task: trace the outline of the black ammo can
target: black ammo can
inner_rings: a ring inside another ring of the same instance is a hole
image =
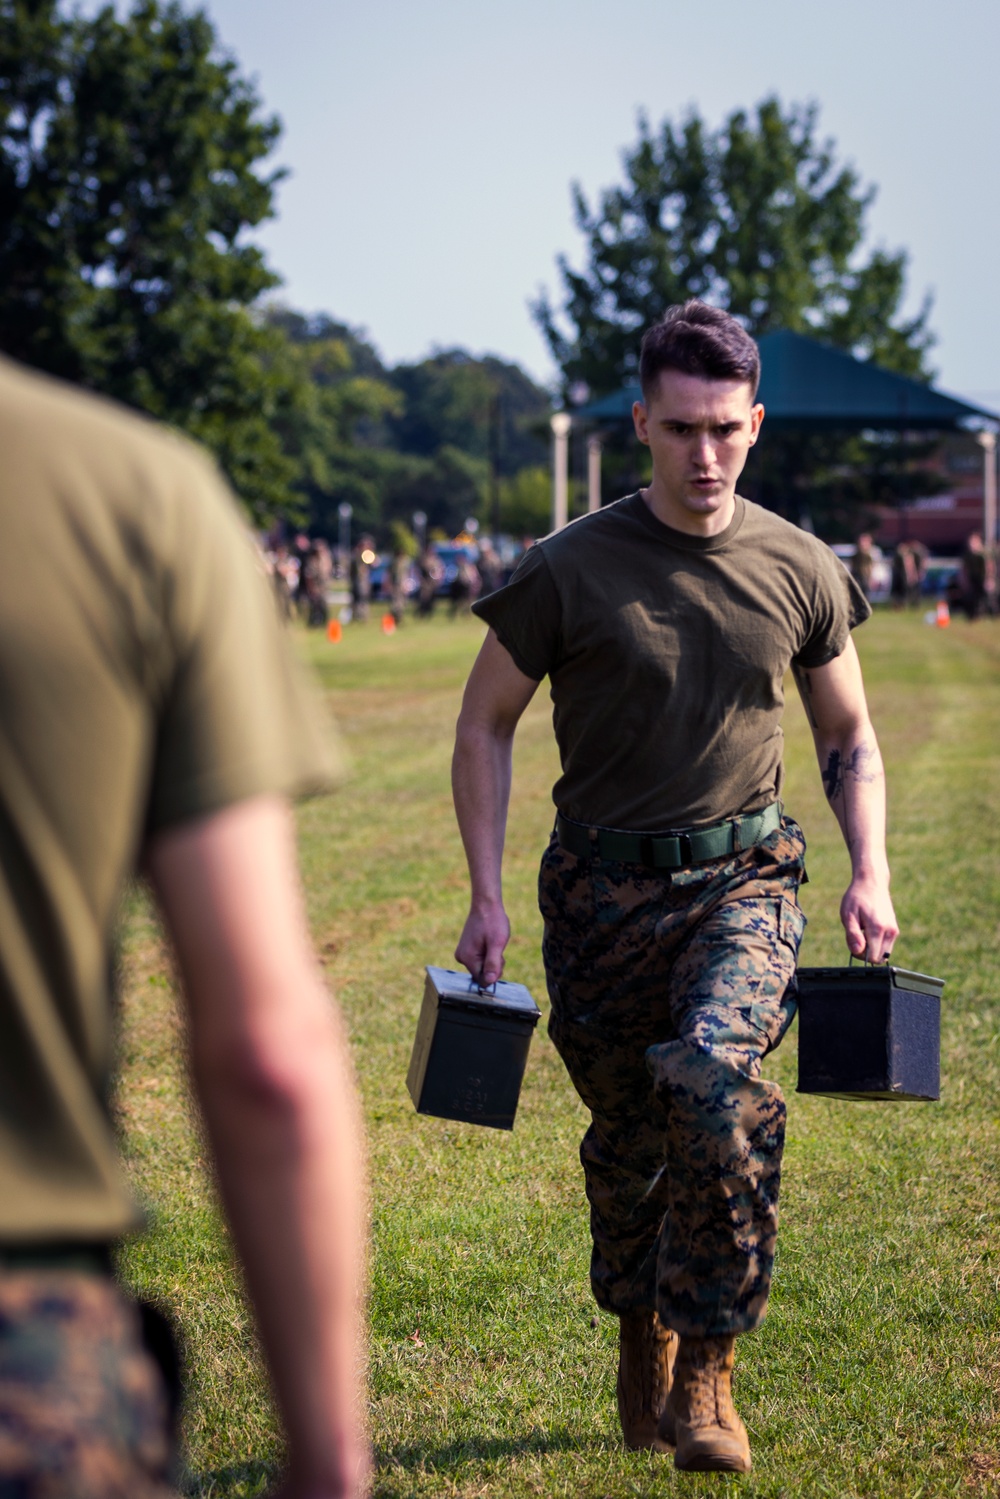
[[[407,1080],[407,1088],[418,1112],[499,1129],[512,1130],[530,1043],[540,1012],[526,986],[500,981],[486,991],[467,975],[428,965],[423,1000]]]
[[[940,1089],[940,997],[945,980],[882,964],[842,968],[805,968],[798,970],[799,1022],[798,1092],[858,1100],[938,1100]]]

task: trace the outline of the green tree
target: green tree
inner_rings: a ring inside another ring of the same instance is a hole
[[[511,478],[500,482],[500,515],[502,531],[517,537],[539,537],[547,534],[551,528],[552,504],[552,476],[550,467],[539,466],[523,469]]]
[[[394,443],[403,452],[430,457],[443,448],[458,449],[476,458],[495,462],[498,474],[505,477],[545,459],[547,452],[547,420],[551,405],[550,395],[517,366],[490,355],[478,359],[461,349],[440,350],[419,363],[398,365],[389,377],[406,399],[402,414],[391,424]]]
[[[346,350],[349,369],[357,375],[383,380],[388,378],[389,373],[383,363],[377,350],[369,340],[365,330],[352,327],[335,319],[325,312],[308,315],[291,308],[278,301],[271,301],[265,310],[268,324],[281,330],[295,343],[304,344],[324,342],[337,342]]]
[[[271,215],[278,172],[259,172],[279,133],[278,121],[261,117],[255,92],[224,53],[205,13],[185,14],[179,5],[140,0],[122,21],[108,4],[90,19],[64,14],[56,0],[0,0],[0,348],[19,359],[111,395],[181,428],[211,446],[257,519],[287,509],[297,463],[283,448],[277,427],[304,397],[283,336],[251,314],[252,305],[277,279],[244,233]]]
[[[396,457],[387,447],[386,420],[399,415],[403,405],[401,394],[387,382],[375,351],[353,331],[323,315],[311,319],[280,306],[270,306],[264,315],[268,329],[286,342],[285,358],[290,368],[285,383],[297,393],[274,423],[284,452],[295,461],[305,511],[312,529],[335,537],[338,527],[337,508],[345,501],[353,506],[356,529],[383,530],[384,497]]]
[[[623,155],[625,182],[602,193],[594,209],[574,187],[575,219],[587,242],[587,264],[581,272],[559,259],[565,297],[559,312],[544,294],[533,309],[562,373],[565,395],[581,381],[597,396],[636,381],[641,334],[671,305],[696,296],[733,312],[756,337],[779,327],[804,332],[912,378],[929,379],[929,299],[913,318],[902,315],[908,255],[877,249],[865,254],[866,216],[874,195],[850,166],[838,164],[832,142],[818,140],[816,105],[783,107],[770,96],[751,114],[737,109],[713,132],[694,110],[678,125],[667,119],[655,134],[641,116],[638,143]],[[808,519],[828,537],[848,536],[869,523],[875,506],[934,491],[936,480],[922,463],[932,450],[926,439],[886,441],[841,433],[778,432],[765,427],[763,440],[752,453],[742,491],[794,519]],[[631,487],[646,467],[629,434],[606,433],[607,478]]]
[[[385,503],[394,512],[405,516],[420,508],[430,517],[430,524],[453,534],[469,516],[477,516],[487,529],[492,529],[503,484],[518,472],[545,462],[548,450],[547,421],[552,398],[517,366],[490,355],[479,359],[460,349],[440,350],[421,362],[397,366],[388,376],[405,399],[401,414],[389,423],[389,438],[407,461],[391,483]]]
[[[623,155],[625,182],[604,192],[592,210],[578,185],[573,188],[576,222],[587,241],[587,267],[574,271],[564,256],[559,262],[565,296],[558,312],[544,293],[534,306],[534,314],[562,371],[565,390],[582,381],[596,394],[604,394],[636,379],[639,337],[672,304],[697,296],[732,311],[756,337],[778,327],[809,333],[908,376],[930,378],[925,356],[933,341],[927,326],[929,302],[909,320],[901,314],[908,256],[877,249],[864,258],[865,220],[875,189],[862,187],[854,168],[836,163],[833,144],[816,139],[817,106],[783,106],[771,96],[758,105],[753,115],[737,109],[713,132],[693,109],[678,126],[667,119],[654,135],[645,117],[640,117],[638,143]]]
[[[430,457],[395,453],[385,476],[385,515],[409,522],[416,511],[422,511],[428,518],[428,529],[452,536],[462,529],[466,518],[484,516],[489,482],[489,471],[486,461],[455,446],[445,444]]]
[[[387,368],[365,334],[325,314],[309,316],[273,303],[265,311],[267,327],[284,335],[292,346],[310,395],[292,406],[279,426],[285,450],[294,455],[302,470],[301,484],[312,529],[335,535],[339,503],[351,503],[355,523],[387,543],[422,510],[429,528],[455,535],[469,515],[491,524],[494,476],[501,491],[511,476],[547,457],[546,423],[551,398],[517,366],[490,356],[479,360],[459,348],[436,352],[424,361]]]

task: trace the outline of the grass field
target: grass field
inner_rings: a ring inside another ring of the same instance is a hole
[[[990,622],[931,630],[915,615],[880,614],[858,634],[872,706],[890,777],[890,851],[901,934],[894,957],[901,965],[946,976],[941,1104],[859,1104],[795,1097],[795,1030],[770,1065],[790,1100],[779,1257],[770,1313],[761,1330],[739,1342],[737,1398],[751,1434],[756,1469],[747,1480],[677,1475],[668,1460],[623,1451],[614,1406],[617,1323],[595,1315],[587,1284],[588,1225],[576,1148],[586,1120],[542,1026],[533,1042],[517,1125],[512,1135],[415,1116],[403,1085],[427,961],[447,965],[465,914],[465,874],[447,788],[450,746],[462,683],[483,631],[475,621],[411,623],[388,639],[374,625],[348,630],[342,644],[300,637],[334,706],[354,767],[345,789],[301,808],[302,860],[315,939],[349,1021],[370,1132],[374,1200],[370,1409],[377,1460],[376,1496],[598,1499],[653,1495],[829,1496],[833,1499],[1000,1494],[1000,852],[1000,627]],[[185,1335],[190,1381],[186,1426],[189,1493],[205,1496],[258,1495],[278,1469],[280,1441],[184,1086],[173,979],[146,902],[137,891],[128,905],[123,951],[122,1128],[133,1180],[149,1208],[151,1232],[122,1255],[126,1277],[173,1308]],[[555,768],[546,694],[542,689],[519,731],[505,881],[514,931],[507,971],[543,998],[534,869],[552,817],[549,791]],[[822,794],[802,711],[795,701],[788,707],[786,803],[810,839],[806,964],[844,960],[837,913],[847,862]]]

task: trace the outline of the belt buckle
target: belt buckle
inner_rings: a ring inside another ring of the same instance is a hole
[[[656,869],[681,867],[673,861],[668,861],[661,864],[656,857],[656,845],[669,841],[678,843],[681,865],[694,862],[691,841],[687,835],[682,833],[657,836],[650,834],[639,835],[639,857],[642,864]]]

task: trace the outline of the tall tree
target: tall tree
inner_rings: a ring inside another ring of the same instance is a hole
[[[497,519],[502,483],[524,468],[544,463],[548,454],[547,423],[552,398],[516,365],[492,356],[477,358],[460,349],[440,350],[418,363],[396,366],[389,377],[406,401],[400,414],[389,423],[390,437],[406,461],[392,477],[385,496],[389,513],[407,517],[422,509],[432,526],[454,533],[472,515],[491,527]]]
[[[551,405],[551,395],[532,381],[520,367],[490,355],[478,358],[459,348],[438,351],[418,363],[398,365],[389,377],[406,398],[403,412],[392,424],[393,439],[402,452],[430,456],[444,447],[456,448],[486,461],[493,457],[499,474],[507,478],[523,467],[546,461],[548,446],[547,420]]]
[[[337,535],[339,505],[346,501],[353,506],[356,528],[382,530],[384,495],[397,456],[388,449],[387,418],[400,414],[403,404],[400,392],[387,383],[385,370],[375,350],[358,332],[322,314],[311,318],[279,305],[271,305],[265,312],[266,325],[287,340],[286,357],[292,366],[290,382],[298,396],[277,418],[276,425],[284,451],[295,459],[299,469],[298,484],[311,527],[327,535]]]
[[[282,337],[251,314],[250,307],[277,280],[258,249],[244,241],[245,231],[270,216],[278,173],[258,169],[278,139],[278,121],[261,117],[256,93],[224,52],[205,13],[186,14],[178,4],[140,0],[122,21],[108,4],[91,18],[65,14],[56,0],[0,0],[0,347],[15,357],[124,400],[193,434],[213,448],[258,519],[286,507],[297,464],[282,448],[275,423],[301,397]]]
[[[595,394],[604,394],[636,378],[639,335],[672,304],[697,296],[730,310],[757,336],[775,327],[807,332],[906,375],[929,379],[925,356],[933,341],[927,326],[929,302],[911,319],[901,313],[907,266],[906,252],[862,254],[866,217],[875,189],[862,187],[854,168],[836,162],[833,143],[818,141],[816,105],[783,108],[776,97],[768,97],[751,114],[737,109],[713,132],[693,110],[678,126],[667,119],[655,134],[640,116],[638,143],[623,155],[625,183],[603,192],[592,210],[578,185],[573,188],[576,221],[587,242],[587,265],[577,272],[563,256],[559,263],[566,298],[558,312],[544,293],[534,306],[534,314],[562,371],[565,389],[583,381]]]

